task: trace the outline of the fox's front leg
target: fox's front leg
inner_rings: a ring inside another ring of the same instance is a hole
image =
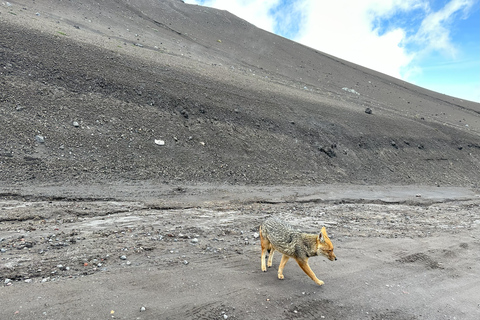
[[[308,259],[304,260],[297,259],[296,261],[301,268],[315,283],[319,285],[323,285],[324,283],[323,281],[318,279],[315,274],[311,269],[308,263]]]
[[[285,265],[289,259],[289,256],[283,254],[281,260],[278,271],[278,279],[284,279],[283,270],[285,266]]]

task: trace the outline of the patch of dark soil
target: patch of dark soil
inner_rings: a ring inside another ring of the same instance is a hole
[[[403,263],[419,263],[425,265],[426,268],[431,269],[442,269],[438,261],[436,261],[433,259],[428,255],[424,253],[415,253],[410,255],[409,255],[397,260],[398,262]]]

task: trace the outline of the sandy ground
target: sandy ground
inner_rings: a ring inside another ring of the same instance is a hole
[[[14,0],[0,3],[0,265],[0,319],[375,319],[480,319],[480,104],[426,90],[301,45],[258,29],[225,11],[188,5],[176,0],[97,1]],[[283,281],[276,276],[280,255],[266,274],[261,272],[258,227],[263,219],[275,215],[312,234],[326,226],[339,261],[331,262],[319,257],[310,259],[311,268],[326,285],[317,287],[292,260],[287,264]]]
[[[71,193],[61,199],[51,188],[34,198],[26,187],[7,192],[7,188],[2,188],[0,235],[2,252],[0,256],[2,319],[279,319],[477,319],[480,314],[479,290],[480,286],[479,195],[471,190],[459,188],[439,188],[361,187],[341,185],[333,187],[285,188],[276,187],[225,189],[209,186],[159,188],[155,191],[149,187],[111,188],[109,196],[94,186],[83,192]],[[332,262],[319,257],[309,259],[312,268],[325,285],[320,287],[310,280],[293,261],[285,268],[285,280],[277,280],[276,273],[280,256],[275,257],[273,268],[264,273],[260,269],[260,248],[257,229],[261,221],[271,215],[281,217],[301,229],[313,233],[325,225],[334,244],[338,261]]]

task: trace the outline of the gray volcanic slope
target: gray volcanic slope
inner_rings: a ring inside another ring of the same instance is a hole
[[[0,4],[0,138],[0,181],[4,183],[91,182],[134,180],[187,183],[293,184],[336,183],[462,185],[476,187],[480,177],[480,105],[432,92],[317,51],[259,29],[227,12],[185,4],[178,0],[104,1],[24,1]]]

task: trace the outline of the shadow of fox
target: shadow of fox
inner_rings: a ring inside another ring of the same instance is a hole
[[[296,230],[289,224],[276,218],[269,218],[261,224],[259,231],[261,243],[261,268],[263,272],[267,271],[265,260],[267,250],[269,254],[267,266],[271,268],[274,252],[276,250],[283,254],[281,260],[278,270],[278,279],[284,279],[283,270],[290,257],[294,258],[300,267],[313,281],[319,285],[324,285],[323,281],[318,279],[315,274],[311,269],[308,263],[308,259],[314,256],[323,255],[332,261],[337,260],[333,251],[334,247],[327,234],[324,226],[319,234],[307,234]]]

